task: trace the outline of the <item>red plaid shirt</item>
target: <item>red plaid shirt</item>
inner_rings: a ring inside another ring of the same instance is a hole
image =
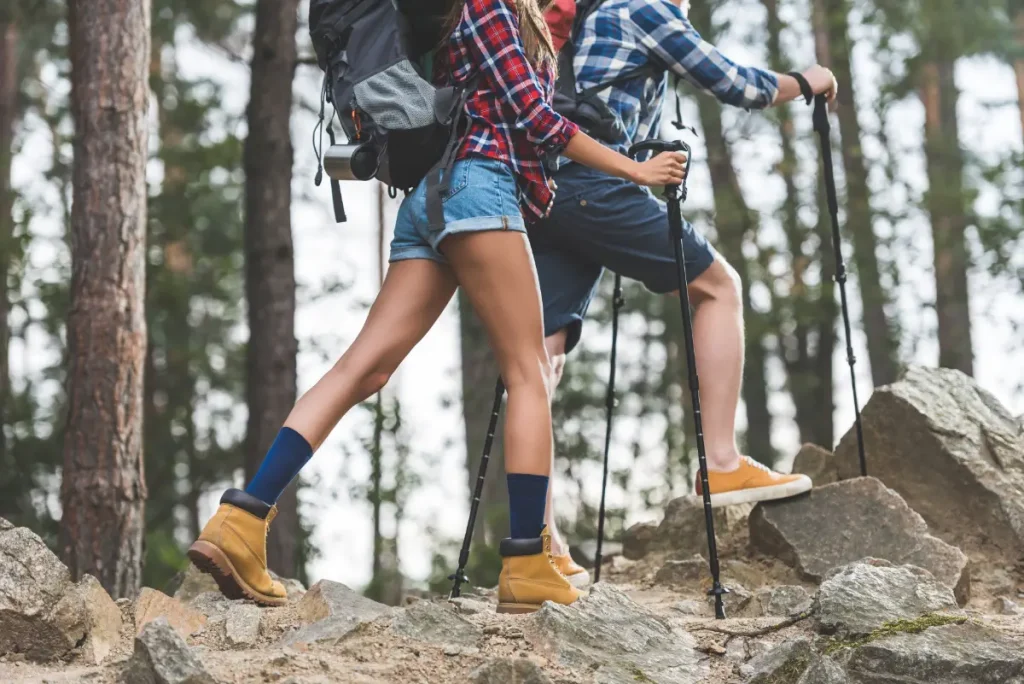
[[[554,92],[554,67],[549,63],[537,73],[527,59],[519,32],[517,15],[512,0],[466,0],[460,20],[449,41],[447,59],[447,73],[438,75],[456,85],[466,83],[475,73],[481,75],[476,92],[469,97],[466,108],[470,123],[467,138],[457,155],[458,159],[474,156],[489,157],[509,164],[517,175],[524,218],[529,222],[547,215],[554,198],[540,155],[542,149],[557,156],[579,128],[555,112],[550,105]]]

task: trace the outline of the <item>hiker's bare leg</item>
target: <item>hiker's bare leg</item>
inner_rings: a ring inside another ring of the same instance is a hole
[[[426,259],[396,261],[390,266],[381,289],[358,336],[333,367],[308,391],[299,399],[285,423],[304,437],[315,450],[320,446],[340,419],[354,406],[379,391],[411,350],[432,326],[450,300],[457,285],[454,273],[449,266]]]
[[[546,338],[544,342],[549,359],[551,372],[549,383],[552,399],[562,377],[566,360],[565,346],[567,335],[566,329],[563,328]],[[549,482],[547,502],[545,513],[545,522],[552,535],[552,551],[554,555],[564,555],[570,551],[558,531],[553,508],[554,470],[554,454],[552,450],[552,457],[551,468],[552,476]]]
[[[743,371],[744,353],[743,311],[739,278],[734,269],[718,255],[707,270],[689,284],[688,291],[693,311],[694,350],[697,366],[702,377],[700,395],[706,451],[709,470],[730,471],[738,467],[740,456],[735,437],[735,423]]]
[[[443,240],[441,248],[486,330],[508,393],[504,439],[506,468],[509,472],[549,476],[551,467],[552,439],[548,384],[549,366],[543,342],[543,327],[541,303],[532,256],[526,236],[515,231],[490,231],[455,234]]]

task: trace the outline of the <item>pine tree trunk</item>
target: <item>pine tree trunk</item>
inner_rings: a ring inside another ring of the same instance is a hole
[[[963,181],[963,155],[960,147],[956,111],[958,93],[954,80],[955,56],[941,53],[921,65],[921,94],[925,109],[925,146],[929,184],[926,202],[931,218],[933,235],[940,366],[956,369],[973,376],[973,362],[967,276],[969,257],[965,236],[967,222]]]
[[[18,28],[12,19],[0,19],[0,425],[7,425],[7,408],[9,389],[8,349],[10,332],[8,323],[9,301],[7,278],[11,260],[13,229],[13,191],[11,185],[11,171],[13,155],[13,142],[18,93],[17,62]],[[0,463],[6,468],[6,437],[0,429]]]
[[[1024,1],[1018,0],[1012,0],[1015,4],[1013,20],[1015,25],[1016,43],[1018,50],[1018,55],[1013,61],[1013,67],[1015,74],[1018,93],[1018,106],[1020,117],[1021,129],[1022,137],[1024,137]]]
[[[146,490],[143,475],[143,371],[146,343],[146,326],[144,318],[147,130],[150,3],[146,0],[70,0],[69,27],[72,74],[71,106],[75,123],[71,236],[72,262],[71,298],[67,324],[68,350],[68,416],[63,454],[62,507],[62,540],[64,560],[75,578],[92,573],[113,597],[132,597],[140,587]]]
[[[848,22],[849,0],[815,0],[814,21],[819,60],[833,70],[839,84],[838,117],[841,136],[841,152],[846,184],[846,233],[853,237],[854,263],[864,311],[864,326],[868,344],[868,354],[874,386],[889,384],[898,377],[898,343],[885,310],[887,299],[881,281],[868,184],[868,172],[861,145],[861,127],[856,108],[855,88],[851,65],[852,46],[849,39]]]
[[[246,478],[251,479],[296,400],[296,342],[294,325],[296,293],[290,213],[293,154],[290,133],[293,75],[296,59],[297,0],[259,0],[257,4],[252,64],[251,95],[247,113],[249,131],[244,150],[246,181],[245,222],[246,290],[249,309],[250,340],[247,351],[247,400],[249,411],[245,452]],[[268,539],[268,565],[278,573],[293,578],[297,571],[299,529],[296,484],[291,484],[277,503],[279,512]]]

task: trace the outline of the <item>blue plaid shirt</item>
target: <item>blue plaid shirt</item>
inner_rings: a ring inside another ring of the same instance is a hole
[[[667,0],[606,0],[587,19],[578,39],[574,68],[579,88],[584,89],[599,85],[629,70],[652,63],[666,69],[654,77],[634,79],[622,85],[606,89],[598,94],[619,116],[627,138],[610,142],[623,153],[630,144],[658,136],[668,80],[667,73],[671,72],[726,104],[749,109],[765,108],[774,101],[779,86],[775,74],[760,69],[736,65],[700,36],[677,5]]]

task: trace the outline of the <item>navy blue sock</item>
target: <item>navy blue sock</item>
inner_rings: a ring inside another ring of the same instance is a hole
[[[313,455],[312,448],[302,435],[288,427],[283,427],[268,451],[258,471],[244,491],[270,505],[274,505],[282,493]]]
[[[544,526],[544,517],[549,477],[529,474],[510,474],[506,475],[509,498],[511,538],[522,539],[539,537]]]

